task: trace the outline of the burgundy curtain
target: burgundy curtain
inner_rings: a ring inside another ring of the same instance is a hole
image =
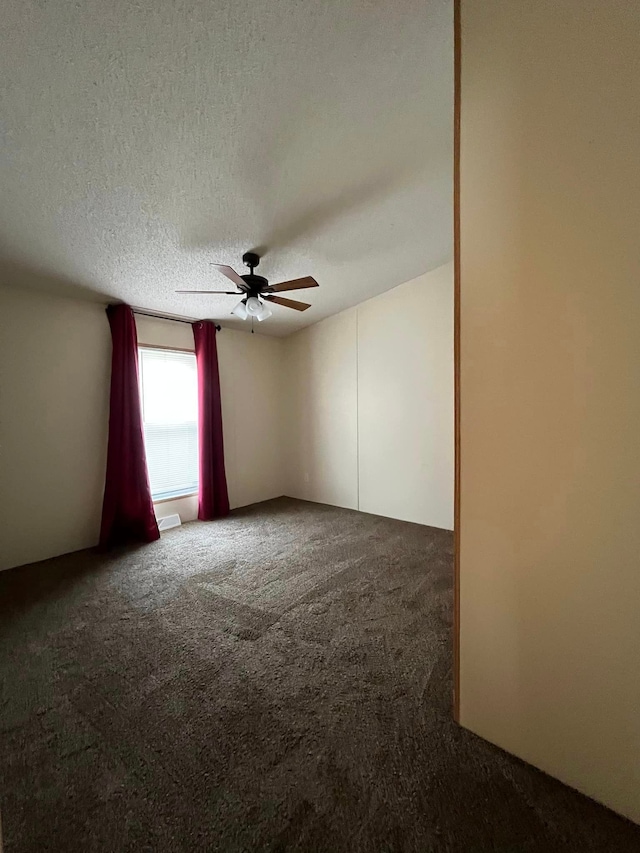
[[[160,538],[150,491],[144,444],[138,377],[138,353],[136,327],[132,309],[126,305],[111,305],[106,309],[112,336],[112,359],[107,467],[101,526],[100,545],[106,547],[127,542],[149,542]]]
[[[220,389],[215,324],[210,321],[197,321],[193,325],[198,378],[199,458],[199,498],[198,519],[203,520],[211,520],[227,515],[229,511],[229,504],[225,472]]]

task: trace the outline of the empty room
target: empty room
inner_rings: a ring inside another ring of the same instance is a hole
[[[640,10],[626,2],[487,0],[205,2],[77,3],[6,0],[0,57],[0,853],[160,851],[406,853],[640,850],[640,591],[637,472],[640,171],[639,164]]]

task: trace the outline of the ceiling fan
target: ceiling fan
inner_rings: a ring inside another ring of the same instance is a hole
[[[310,288],[319,286],[316,280],[309,276],[270,285],[266,278],[253,274],[260,261],[260,256],[253,252],[246,252],[242,258],[243,262],[250,270],[249,274],[240,276],[229,265],[213,264],[218,270],[235,284],[238,289],[231,291],[178,290],[177,293],[198,294],[210,293],[214,294],[241,295],[243,299],[231,310],[232,314],[243,320],[249,317],[262,321],[273,315],[269,303],[273,303],[302,312],[309,308],[310,304],[273,295],[279,292]]]

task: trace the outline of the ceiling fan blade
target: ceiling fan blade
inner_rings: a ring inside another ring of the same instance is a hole
[[[315,287],[319,286],[317,281],[312,277],[309,276],[301,278],[287,281],[270,286],[266,290],[266,292],[280,292]]]
[[[245,290],[247,286],[244,280],[233,269],[233,268],[227,265],[213,263],[212,265],[220,272],[237,285],[240,289]]]
[[[271,302],[299,311],[306,311],[311,305],[309,304],[289,299],[268,294],[264,294],[263,298]]]
[[[234,295],[242,295],[241,291],[220,291],[198,290],[176,290],[175,293],[194,294],[211,294]]]

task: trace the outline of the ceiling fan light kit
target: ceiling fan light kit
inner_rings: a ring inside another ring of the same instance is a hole
[[[213,264],[220,272],[236,285],[237,291],[218,291],[180,290],[176,293],[201,294],[243,295],[241,301],[232,309],[231,314],[242,320],[250,318],[262,321],[273,315],[269,302],[300,311],[308,310],[310,304],[273,295],[280,292],[317,287],[318,283],[310,276],[270,285],[267,279],[254,273],[254,269],[259,265],[260,258],[256,253],[248,252],[243,255],[243,261],[250,270],[249,274],[239,276],[231,266],[220,264]]]
[[[272,312],[268,304],[257,297],[246,297],[242,300],[232,309],[231,313],[240,319],[244,320],[250,317],[257,319],[260,322],[272,316]]]

